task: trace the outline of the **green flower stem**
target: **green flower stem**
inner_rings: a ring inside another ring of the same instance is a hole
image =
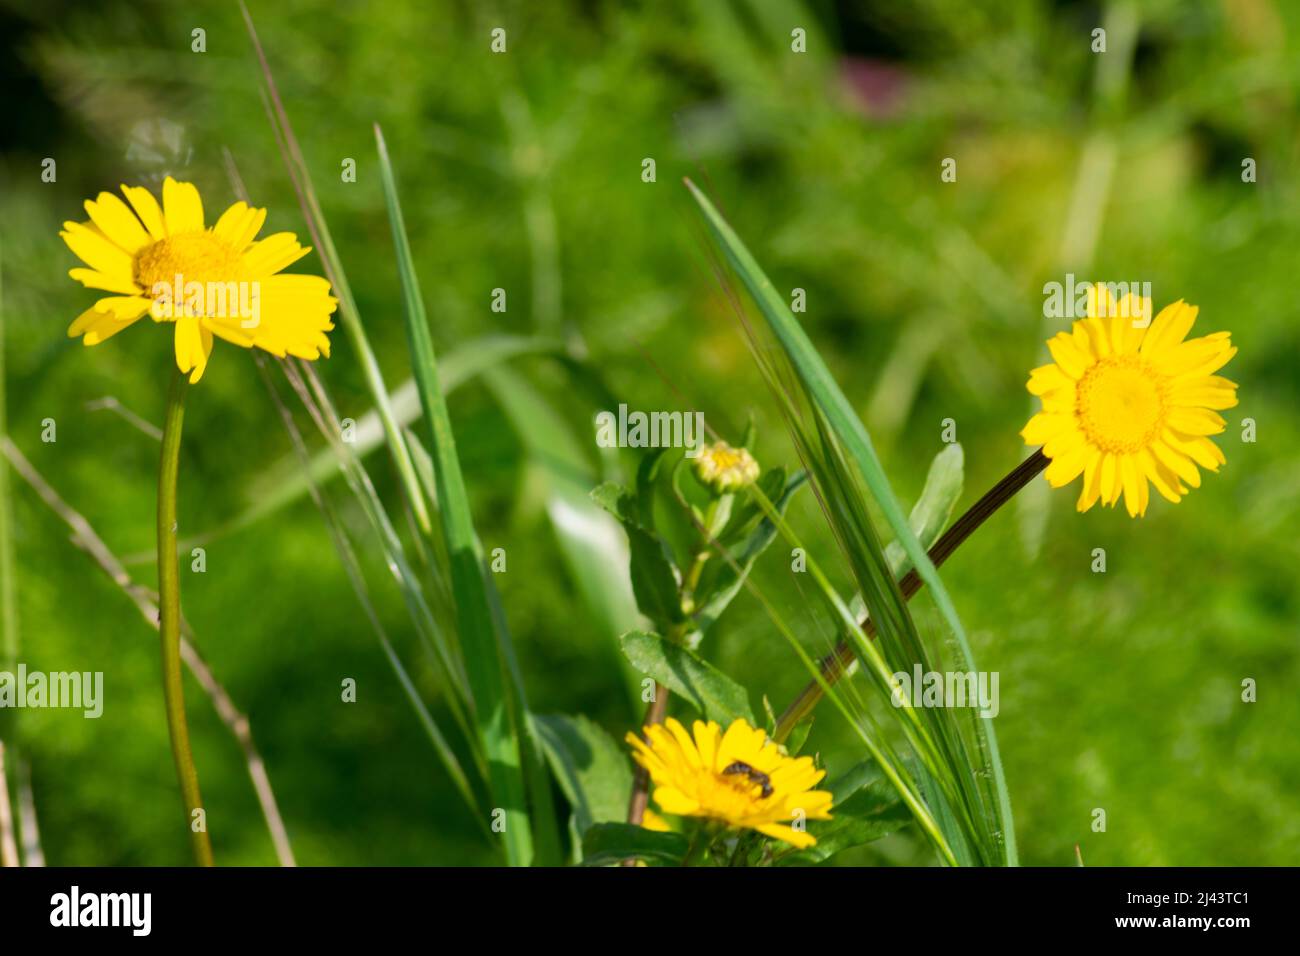
[[[176,515],[178,463],[188,378],[173,366],[165,414],[159,474],[157,522],[160,625],[164,696],[172,751],[185,808],[192,846],[198,866],[213,866],[214,862],[204,814],[199,829],[195,827],[194,811],[203,809],[197,773],[191,748],[184,706],[180,649],[181,622]]]
[[[986,520],[1047,466],[1049,461],[1040,448],[1008,474],[959,518],[939,539],[929,551],[928,555],[936,569]],[[797,724],[809,714],[820,700],[824,693],[821,681],[811,681],[778,718],[773,738],[777,743],[783,743]],[[841,639],[832,653],[823,658],[819,666],[826,685],[834,684],[845,674],[856,657],[849,641]],[[923,583],[914,569],[908,571],[898,583],[905,600],[910,600],[920,589]],[[865,618],[860,624],[868,638],[874,634],[874,622]]]

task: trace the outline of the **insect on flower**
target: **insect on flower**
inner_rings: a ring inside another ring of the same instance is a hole
[[[769,776],[755,769],[742,761],[735,761],[722,771],[724,775],[743,774],[753,783],[760,785],[762,797],[766,798],[772,796],[773,790]]]
[[[654,786],[653,798],[664,813],[718,820],[730,826],[751,829],[801,848],[815,845],[816,839],[801,826],[803,820],[830,819],[831,792],[812,789],[825,775],[808,756],[790,757],[768,738],[765,731],[738,717],[724,732],[717,722],[694,721],[691,735],[678,720],[670,718],[664,723],[644,727],[645,740],[630,732],[627,737],[635,760],[648,771]]]

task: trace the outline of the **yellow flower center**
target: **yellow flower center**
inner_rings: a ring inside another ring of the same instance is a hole
[[[1164,378],[1136,354],[1101,358],[1085,372],[1077,387],[1076,413],[1079,425],[1092,444],[1104,451],[1113,453],[1133,452],[1149,446],[1160,434],[1167,412],[1167,384]]]
[[[727,447],[715,446],[704,453],[709,456],[714,468],[720,471],[730,470],[743,462],[741,454],[737,450]]]
[[[241,257],[231,246],[208,231],[176,235],[157,241],[137,254],[135,262],[135,279],[150,296],[156,283],[164,283],[170,288],[175,284],[178,274],[182,285],[192,282],[200,283],[237,281],[240,277]]]

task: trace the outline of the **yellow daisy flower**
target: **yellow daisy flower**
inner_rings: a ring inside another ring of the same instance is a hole
[[[1042,408],[1020,432],[1028,445],[1041,445],[1049,463],[1044,475],[1053,487],[1061,487],[1084,475],[1076,508],[1083,513],[1099,501],[1112,506],[1123,496],[1130,516],[1144,515],[1149,502],[1149,484],[1172,503],[1201,484],[1197,466],[1216,472],[1227,459],[1209,437],[1223,431],[1227,423],[1217,412],[1237,405],[1236,384],[1214,374],[1236,354],[1227,331],[1186,340],[1199,310],[1181,300],[1163,309],[1146,328],[1134,327],[1135,316],[1150,316],[1150,301],[1131,296],[1117,302],[1104,285],[1089,297],[1087,317],[1047,342],[1055,362],[1032,370],[1027,389],[1042,399]]]
[[[760,471],[759,465],[747,449],[734,447],[723,440],[702,446],[694,462],[695,474],[701,483],[711,488],[719,495],[734,491],[752,484],[759,477]]]
[[[655,786],[653,797],[665,813],[714,819],[735,827],[750,828],[803,849],[817,842],[810,834],[787,825],[789,821],[830,818],[831,792],[810,789],[824,777],[825,771],[816,769],[810,757],[790,758],[760,730],[737,718],[724,733],[716,722],[693,722],[693,739],[679,721],[670,718],[664,723],[644,727],[645,740],[630,732],[626,739],[634,747],[633,758],[648,771]]]
[[[121,186],[126,202],[107,191],[85,203],[89,222],[65,222],[61,237],[88,268],[73,268],[69,274],[87,287],[115,294],[98,300],[68,327],[69,337],[82,336],[85,346],[100,344],[149,313],[156,322],[173,321],[177,367],[195,383],[202,377],[216,336],[243,347],[257,347],[283,358],[287,354],[310,360],[329,353],[330,317],[337,304],[326,278],[278,273],[311,251],[298,243],[295,235],[284,231],[256,240],[267,214],[240,201],[229,207],[210,228],[205,228],[203,204],[195,185],[167,178],[162,187],[162,205],[143,187]]]

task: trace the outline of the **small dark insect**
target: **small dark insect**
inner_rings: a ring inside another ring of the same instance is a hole
[[[769,776],[742,761],[734,761],[723,770],[723,775],[744,774],[752,783],[761,785],[761,798],[770,797],[773,791]]]

